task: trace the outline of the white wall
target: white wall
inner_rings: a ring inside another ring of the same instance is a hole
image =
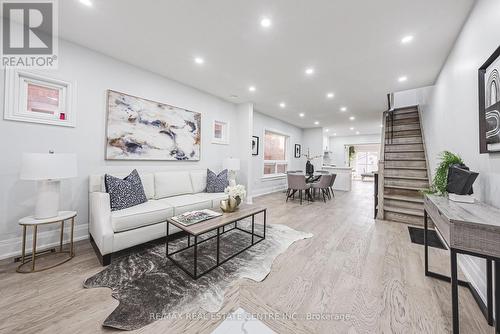
[[[419,88],[401,91],[394,93],[394,108],[399,108],[411,106],[420,105],[428,98],[432,91],[434,87],[432,86],[427,86]]]
[[[251,157],[252,175],[253,182],[252,187],[252,195],[259,195],[285,189],[286,185],[286,177],[268,179],[263,178],[264,142],[264,131],[269,130],[284,134],[289,136],[287,154],[289,163],[288,170],[305,170],[305,160],[302,158],[294,158],[294,148],[295,144],[302,144],[303,138],[303,130],[295,126],[280,120],[271,117],[258,112],[254,111],[253,116],[253,135],[259,137],[259,155]],[[304,145],[301,146],[304,154]]]
[[[345,159],[345,145],[370,144],[381,144],[381,134],[371,134],[369,135],[340,136],[329,136],[329,150],[332,152],[331,157],[331,163],[339,167],[346,167],[348,163]]]
[[[17,223],[18,219],[33,213],[36,188],[34,182],[18,180],[21,156],[22,152],[47,152],[50,148],[60,153],[73,151],[78,157],[78,178],[62,182],[62,209],[74,209],[78,211],[76,235],[79,239],[87,236],[88,208],[88,175],[95,173],[129,171],[134,168],[145,170],[203,169],[208,167],[217,170],[222,167],[222,160],[230,155],[230,145],[211,145],[211,128],[214,119],[228,120],[232,125],[236,123],[235,106],[218,98],[165,78],[73,44],[61,41],[60,46],[59,69],[55,71],[46,71],[48,76],[76,82],[77,86],[77,123],[75,128],[69,128],[0,120],[0,137],[3,147],[0,169],[0,257],[8,257],[12,252],[19,253],[20,247],[20,229]],[[200,162],[129,162],[104,160],[105,134],[105,94],[107,88],[192,110],[202,112],[202,149]],[[55,240],[52,233],[41,234],[40,243],[48,244]],[[3,106],[3,96],[4,72],[1,73],[0,100]],[[231,141],[238,135],[235,131],[230,131]]]
[[[302,153],[307,155],[308,149],[310,156],[318,156],[320,157],[311,161],[314,166],[315,170],[319,170],[322,169],[323,163],[324,148],[323,143],[323,128],[310,128],[303,130],[303,138]]]
[[[437,156],[440,151],[447,150],[458,153],[471,169],[480,173],[479,177],[474,186],[475,196],[481,200],[500,208],[500,154],[479,154],[478,97],[478,69],[499,45],[500,37],[500,0],[482,0],[477,2],[442,70],[438,78],[432,95],[427,98],[423,109],[423,127],[432,174],[438,163]],[[485,292],[484,262],[468,257],[460,260],[465,273],[475,286],[479,288],[484,300]]]

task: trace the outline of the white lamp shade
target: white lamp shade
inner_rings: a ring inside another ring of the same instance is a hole
[[[21,168],[20,179],[25,180],[55,180],[76,177],[77,175],[77,169],[76,154],[60,154],[38,153],[25,153],[22,157],[22,164]]]
[[[225,158],[223,162],[223,168],[234,171],[239,171],[240,169],[240,160],[236,158]]]

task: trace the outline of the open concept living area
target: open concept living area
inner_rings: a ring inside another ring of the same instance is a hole
[[[421,333],[430,334],[500,334],[500,1],[496,0],[181,0],[0,0],[0,104],[4,107],[0,123],[0,333],[90,333],[323,334]]]

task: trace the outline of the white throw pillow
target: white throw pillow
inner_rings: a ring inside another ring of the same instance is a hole
[[[163,172],[155,173],[155,199],[157,199],[179,195],[186,194],[192,194],[193,190],[191,182],[190,174],[186,171],[187,172]]]
[[[203,171],[191,171],[190,173],[193,191],[195,193],[205,192],[206,191],[207,183],[207,174],[206,170],[201,170]]]

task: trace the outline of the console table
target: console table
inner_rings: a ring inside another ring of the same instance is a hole
[[[493,325],[493,300],[492,277],[492,262],[494,262],[495,278],[495,302],[496,334],[500,333],[500,209],[478,202],[472,204],[466,203],[459,203],[451,201],[447,198],[434,195],[425,195],[424,202],[424,249],[425,275],[450,282],[452,286],[452,310],[453,334],[459,334],[458,284],[470,287],[469,283],[457,279],[457,254],[463,254],[486,259],[487,279],[487,305],[483,309],[489,325]],[[445,242],[450,252],[451,264],[451,278],[428,270],[428,246],[427,242],[428,216],[433,220],[437,232]]]

